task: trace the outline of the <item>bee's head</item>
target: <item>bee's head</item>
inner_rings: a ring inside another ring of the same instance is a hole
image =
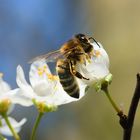
[[[88,53],[93,49],[93,45],[92,47],[90,40],[86,35],[82,34],[76,34],[75,37],[79,42],[83,48],[86,53]]]
[[[76,34],[75,36],[76,40],[77,38],[78,40],[86,53],[89,53],[92,49],[93,51],[93,47],[92,42],[95,42],[100,48],[100,46],[96,40],[92,37],[87,37],[86,35],[79,33],[81,34]]]
[[[89,43],[89,40],[87,36],[83,34],[76,34],[75,37],[77,39],[81,42],[79,43]]]

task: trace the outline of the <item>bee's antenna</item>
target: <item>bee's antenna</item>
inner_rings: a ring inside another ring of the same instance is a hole
[[[99,43],[94,39],[96,38],[90,37],[89,40],[91,39],[100,47]]]

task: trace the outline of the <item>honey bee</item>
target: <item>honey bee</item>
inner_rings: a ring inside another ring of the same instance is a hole
[[[56,71],[58,75],[60,82],[65,92],[66,91],[71,97],[78,98],[79,98],[79,93],[80,91],[79,86],[77,82],[76,77],[82,79],[89,80],[89,79],[85,77],[80,73],[76,70],[76,65],[77,63],[81,63],[85,64],[86,60],[91,58],[91,57],[93,54],[93,45],[91,44],[91,40],[93,40],[100,48],[100,46],[96,40],[92,37],[87,37],[86,35],[82,34],[76,34],[74,37],[62,45],[60,49],[49,53],[47,54],[36,57],[30,61],[33,62],[38,60],[42,60],[48,62],[55,62],[56,60]]]

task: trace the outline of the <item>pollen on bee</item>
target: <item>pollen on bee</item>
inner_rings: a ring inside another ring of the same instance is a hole
[[[91,63],[91,60],[90,55],[87,54],[86,57],[86,61],[87,59],[88,63]]]
[[[89,59],[87,59],[88,63],[91,63],[91,60]]]
[[[91,57],[92,56],[94,55],[94,51],[93,49],[90,53]]]

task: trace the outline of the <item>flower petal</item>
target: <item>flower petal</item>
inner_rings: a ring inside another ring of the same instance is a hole
[[[60,83],[59,81],[57,84],[57,86],[54,93],[47,97],[49,98],[46,98],[46,104],[49,103],[47,104],[52,104],[57,106],[69,103],[75,101],[77,101],[82,98],[85,94],[85,89],[86,85],[81,85],[83,84],[79,85],[80,87],[79,86],[80,90],[80,96],[77,100],[77,98],[74,98],[69,95],[67,95],[69,94],[65,92],[61,84]]]
[[[103,48],[99,42],[100,46],[100,47],[96,44],[95,43],[93,44],[94,50],[94,54],[95,52],[94,56],[91,58],[91,62],[87,62],[86,65],[82,64],[77,64],[77,68],[80,73],[85,77],[91,79],[89,80],[82,80],[83,82],[84,83],[89,85],[92,84],[98,80],[102,79],[103,78],[107,75],[109,74],[109,58],[106,52]],[[98,51],[98,54],[95,53],[97,53]]]
[[[33,105],[33,103],[31,99],[32,99],[29,92],[24,91],[26,90],[19,89],[15,92],[17,93],[13,95],[12,98],[12,103],[17,104],[19,104],[23,106],[29,106]]]
[[[47,65],[44,61],[35,61],[35,62],[31,64],[30,73],[29,71],[29,76],[30,82],[33,87],[37,85],[39,83],[45,80],[45,82],[47,78],[48,80],[47,74],[51,74],[51,73]]]
[[[22,126],[27,120],[24,118],[19,122],[18,122],[14,119],[10,117],[8,117],[10,122],[17,133],[18,132],[20,131]],[[2,122],[2,126],[0,128],[0,133],[4,135],[11,136],[12,136],[12,134],[4,119],[2,119],[1,122]]]
[[[46,63],[45,62],[41,62],[37,61],[39,62],[35,62],[31,65],[30,74],[30,78],[31,86],[28,85],[24,77],[24,75],[23,70],[19,69],[19,71],[17,75],[17,81],[20,88],[20,90],[19,90],[21,98],[24,96],[26,96],[22,98],[24,99],[25,97],[29,98],[29,101],[27,105],[25,100],[23,101],[21,100],[22,104],[27,106],[31,104],[30,101],[30,100],[35,99],[36,101],[45,102],[46,102],[46,105],[54,105],[56,106],[72,102],[72,101],[76,101],[83,97],[85,94],[85,89],[86,85],[82,84],[79,84],[80,88],[80,95],[79,99],[74,98],[68,95],[64,90],[58,79],[53,75],[51,75],[51,73]],[[32,96],[27,95],[27,92],[29,95],[31,91],[32,95]],[[18,99],[17,98],[17,102],[21,101]],[[49,76],[47,75],[48,73],[49,75]],[[21,78],[18,78],[19,77]]]
[[[27,82],[25,79],[24,73],[22,68],[23,67],[19,66],[17,68],[17,78],[16,79],[17,83],[20,88],[22,93],[24,93],[24,97],[25,96],[31,99],[33,98],[35,93],[34,92],[32,88]]]
[[[100,47],[96,43],[93,43],[94,50],[96,54],[96,52],[99,52],[99,56],[95,57],[95,59],[98,59],[96,60],[98,62],[98,61],[104,63],[107,66],[107,68],[109,68],[109,58],[107,53],[103,47],[102,44],[98,42],[99,45],[100,45]],[[94,57],[93,58],[94,58]]]
[[[24,71],[23,70],[21,66],[19,65],[17,68],[17,76],[16,80],[19,87],[28,86],[29,86],[29,85],[25,79]]]
[[[4,81],[3,80],[1,76],[0,78],[0,95],[6,92],[7,92],[12,88],[10,88],[9,84]]]

